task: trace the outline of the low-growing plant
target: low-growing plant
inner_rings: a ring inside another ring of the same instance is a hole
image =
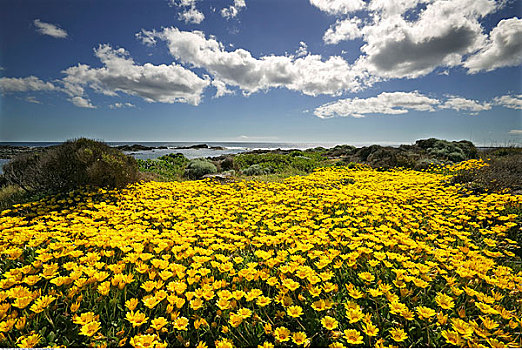
[[[252,176],[265,175],[272,173],[271,169],[267,168],[264,167],[259,164],[254,164],[249,167],[243,170],[242,171],[243,174],[248,176]]]
[[[193,180],[198,179],[208,174],[212,174],[217,172],[217,168],[212,162],[205,159],[194,159],[189,162],[184,173],[186,177]]]
[[[179,153],[173,154],[168,154],[157,159],[138,160],[139,170],[144,173],[149,174],[154,174],[158,176],[160,181],[168,181],[181,180],[185,170],[186,165],[189,161],[183,154]]]

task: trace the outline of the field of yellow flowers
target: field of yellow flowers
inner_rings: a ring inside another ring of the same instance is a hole
[[[522,197],[506,194],[472,194],[458,186],[449,185],[447,173],[404,170],[379,171],[360,166],[356,168],[323,168],[308,176],[287,178],[283,183],[241,182],[222,185],[208,181],[140,183],[118,191],[96,190],[70,193],[2,211],[0,219],[0,346],[137,347],[306,347],[398,346],[402,347],[487,346],[522,346],[522,282],[521,259],[513,253],[517,243],[509,237],[517,228],[517,214],[509,214],[509,208],[521,211]],[[469,161],[445,172],[483,164]]]

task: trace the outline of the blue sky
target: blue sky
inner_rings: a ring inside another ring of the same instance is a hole
[[[60,141],[81,136],[111,141],[210,141],[380,143],[409,143],[421,138],[434,137],[452,140],[469,139],[480,145],[502,145],[522,142],[522,10],[518,1],[468,0],[170,0],[51,1],[3,0],[0,5],[0,141]]]

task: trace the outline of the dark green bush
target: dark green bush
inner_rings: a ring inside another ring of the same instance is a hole
[[[211,162],[205,159],[192,159],[188,164],[185,170],[185,176],[190,179],[199,179],[205,175],[212,174],[217,172],[217,167]]]
[[[5,177],[10,184],[17,185],[28,192],[51,193],[63,192],[86,186],[109,187],[122,187],[138,179],[137,163],[133,157],[128,156],[104,143],[84,138],[70,140],[60,145],[47,148],[35,153],[18,155],[4,166]]]

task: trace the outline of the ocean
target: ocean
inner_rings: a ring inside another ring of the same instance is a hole
[[[228,154],[233,154],[261,149],[265,150],[284,149],[298,149],[302,150],[321,146],[327,148],[334,147],[337,143],[277,143],[263,142],[259,143],[247,142],[106,142],[112,146],[132,145],[137,144],[152,147],[168,147],[165,149],[157,149],[142,151],[130,151],[125,153],[133,156],[138,159],[155,159],[170,153],[181,153],[189,159],[213,157]],[[22,146],[35,147],[45,147],[59,144],[62,142],[0,142],[0,145]],[[188,147],[200,144],[206,144],[211,147],[220,147],[225,148],[221,150],[200,148],[201,149],[193,149],[189,148],[183,149],[174,149],[177,147]],[[3,164],[7,163],[8,159],[0,159],[0,174],[3,174]]]

